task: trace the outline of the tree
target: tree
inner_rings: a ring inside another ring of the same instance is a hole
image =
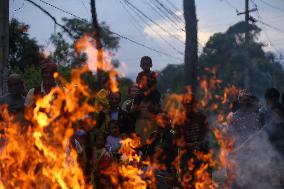
[[[50,40],[55,47],[55,51],[53,52],[51,57],[57,62],[58,62],[62,65],[70,66],[73,62],[75,65],[78,61],[77,57],[75,56],[74,43],[80,38],[85,35],[89,35],[92,36],[93,28],[91,23],[86,20],[82,20],[75,18],[70,19],[68,18],[62,18],[63,26],[70,32],[72,36],[68,35],[68,39],[63,31],[51,36]],[[116,51],[119,47],[119,38],[113,35],[109,30],[109,26],[107,26],[105,22],[100,23],[101,27],[101,38],[103,48],[112,51]],[[80,57],[84,59],[85,57]]]
[[[206,75],[205,68],[215,68],[217,71],[217,77],[223,81],[223,86],[229,83],[235,85],[241,88],[245,88],[245,72],[246,68],[245,55],[245,22],[240,22],[230,27],[225,33],[218,33],[213,35],[209,40],[205,46],[199,60],[200,64],[200,70],[203,76]],[[275,59],[272,53],[266,53],[263,49],[263,43],[257,42],[261,29],[251,23],[249,27],[250,31],[250,44],[249,48],[250,60],[250,67],[251,89],[257,94],[262,95],[267,87],[276,87],[283,90],[284,88],[284,73],[279,63],[275,61]]]
[[[245,27],[243,21],[232,26],[224,33],[216,33],[209,39],[204,48],[202,53],[199,58],[199,77],[203,79],[212,79],[212,72],[216,70],[216,78],[222,80],[220,91],[225,87],[229,85],[234,85],[239,88],[245,88],[245,69],[246,65],[245,58],[245,50],[244,46],[245,42]],[[269,87],[275,87],[284,92],[284,71],[280,64],[276,59],[274,54],[271,52],[266,52],[263,50],[264,44],[258,41],[258,37],[261,31],[256,25],[250,25],[250,46],[249,50],[250,56],[252,90],[254,91],[256,95],[263,96],[265,89]],[[159,76],[159,87],[162,92],[166,92],[168,89],[174,92],[179,92],[183,84],[175,81],[181,81],[183,74],[184,65],[169,65],[163,70],[162,70]]]
[[[196,9],[195,4],[195,0],[184,0],[183,3],[184,10],[185,26],[186,32],[185,53],[185,67],[184,72],[185,80],[185,84],[191,86],[193,92],[196,92],[197,88],[197,75],[198,57],[197,26]]]
[[[43,58],[41,54],[42,48],[37,42],[35,39],[29,37],[29,36],[28,32],[29,26],[23,23],[21,23],[15,19],[10,20],[9,31],[10,36],[9,41],[9,63],[10,69],[14,70],[14,69],[18,68],[22,71],[27,67],[33,65],[34,67],[38,67]]]

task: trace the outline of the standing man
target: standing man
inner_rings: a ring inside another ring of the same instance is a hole
[[[46,95],[50,92],[52,88],[57,86],[57,84],[54,78],[54,73],[57,72],[57,64],[47,59],[42,63],[41,68],[42,81],[40,86],[30,89],[26,97],[25,106],[28,107],[34,105],[35,102],[37,98],[40,98]]]

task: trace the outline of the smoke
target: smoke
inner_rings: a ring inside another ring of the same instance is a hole
[[[231,155],[231,159],[237,163],[238,167],[236,171],[236,175],[235,186],[232,188],[265,189],[278,189],[283,188],[284,184],[284,165],[283,158],[280,154],[277,148],[277,138],[275,142],[272,139],[282,134],[278,133],[279,129],[283,130],[283,122],[281,126],[281,124],[274,122],[275,123],[270,123],[265,125],[261,130],[254,134],[234,151]],[[283,135],[279,138],[283,141]]]

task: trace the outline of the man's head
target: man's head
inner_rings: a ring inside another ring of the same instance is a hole
[[[23,92],[24,88],[23,83],[19,74],[11,74],[8,78],[7,82],[8,88],[9,93],[14,96],[21,96]]]
[[[249,107],[253,108],[255,105],[257,100],[256,96],[253,95],[249,90],[245,89],[241,90],[240,89],[238,96],[238,103],[240,108],[245,108]]]
[[[140,62],[140,66],[144,72],[149,72],[151,67],[152,67],[152,60],[149,56],[146,56],[142,57]]]
[[[269,106],[270,106],[278,102],[280,97],[280,93],[277,89],[273,88],[268,88],[265,93],[266,104]]]
[[[196,98],[193,94],[189,93],[191,94],[188,94],[184,95],[182,103],[187,113],[189,113],[197,111],[198,103],[198,102]]]
[[[109,98],[109,103],[112,109],[113,108],[117,108],[119,105],[121,101],[121,93],[119,92],[111,92]]]
[[[54,87],[56,83],[55,84],[54,73],[57,72],[57,67],[56,63],[53,62],[49,60],[47,60],[45,61],[41,64],[41,71],[42,79],[44,86],[47,90],[49,90],[53,87]]]
[[[115,137],[119,137],[120,133],[119,121],[112,120],[110,123],[110,131],[111,135]]]

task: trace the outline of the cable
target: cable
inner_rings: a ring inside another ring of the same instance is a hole
[[[167,53],[165,53],[161,51],[155,49],[144,44],[133,40],[129,38],[115,32],[109,30],[109,32],[114,34],[118,36],[123,39],[127,40],[140,46],[144,47],[157,53],[162,54],[166,56],[181,60],[181,61],[183,60],[179,58],[171,55]]]
[[[135,28],[136,28],[138,32],[141,32],[141,28],[140,30],[139,27],[144,28],[142,25],[141,26],[138,20],[137,20],[130,10],[127,9],[126,4],[125,6],[121,0],[119,1],[122,6],[124,10],[126,10],[127,13],[131,19],[132,21],[133,19],[133,24]]]
[[[263,30],[264,34],[267,39],[270,46],[273,47],[276,52],[280,49],[278,49],[276,48],[270,39],[269,35],[268,34],[265,29],[264,27]],[[261,19],[261,17],[258,6],[254,0],[250,0],[255,7],[257,12],[258,18],[260,21]]]
[[[19,8],[15,9],[14,8],[14,12],[16,12],[24,8],[25,4],[25,1],[23,1],[21,6]],[[14,0],[13,3],[14,5]]]
[[[183,53],[174,46],[168,41],[158,32],[151,27],[147,22],[148,21],[145,21],[143,17],[134,9],[133,11],[131,8],[132,7],[129,7],[129,5],[125,4],[130,8],[129,9],[131,10],[138,16],[140,20],[143,20],[141,21],[145,23],[144,24],[148,26],[157,36],[158,34],[158,37],[173,49],[180,54],[183,55]]]
[[[74,14],[60,8],[47,2],[43,0],[38,0],[41,2],[54,8],[60,11],[70,15],[76,18],[83,20],[86,20],[76,15],[74,15]]]
[[[228,0],[220,0],[221,2],[225,2],[229,7],[233,8],[236,12],[237,13],[241,12]]]
[[[166,12],[158,5],[154,4],[152,0],[149,0],[149,2],[148,4],[145,0],[145,4],[146,2],[154,12],[158,15],[164,19],[166,19],[170,22],[169,24],[173,27],[178,30],[184,31],[184,26],[180,26],[178,25],[183,23],[178,23],[180,22],[176,20],[167,14],[167,12]]]
[[[88,14],[91,15],[91,12],[90,14],[89,10],[86,5],[84,1],[85,0],[81,0],[81,2],[85,9]]]
[[[169,8],[165,6],[162,2],[158,0],[154,0],[154,2],[155,2],[160,6],[167,12],[170,14],[168,15],[171,15],[178,20],[182,22],[184,21],[180,18],[180,17],[176,15],[176,13]]]
[[[179,38],[174,35],[170,33],[158,23],[149,17],[143,12],[135,6],[130,2],[128,0],[124,0],[125,2],[138,12],[146,18],[151,22],[156,25],[162,30],[169,35],[174,38],[178,41],[182,43],[183,44],[185,43],[179,39]]]
[[[270,7],[280,11],[283,12],[284,12],[284,9],[281,8],[271,4],[263,0],[261,0],[259,1],[266,5]]]
[[[170,0],[166,0],[168,4],[172,7],[177,11],[179,11],[179,10]]]
[[[136,41],[120,34],[110,30],[111,29],[107,29],[109,32],[121,38],[129,41],[135,44],[143,47],[160,54],[162,55],[176,59],[178,59],[182,61],[183,60],[179,58],[171,55],[171,54],[166,53],[153,48],[146,45],[142,43]],[[24,0],[31,3],[41,10],[51,18],[55,23],[61,27],[70,35],[73,35],[69,33],[71,32],[67,30],[66,29],[66,28],[58,23],[54,17],[48,12],[38,5],[36,4],[31,0]],[[83,21],[85,21],[85,19],[83,19],[78,16],[74,14],[57,7],[58,6],[53,5],[49,3],[47,4],[54,8],[72,16]],[[42,1],[44,0],[39,0]]]
[[[284,30],[281,29],[275,26],[269,25],[271,24],[266,23],[261,20],[257,20],[258,22],[262,24],[275,30],[284,34]]]

